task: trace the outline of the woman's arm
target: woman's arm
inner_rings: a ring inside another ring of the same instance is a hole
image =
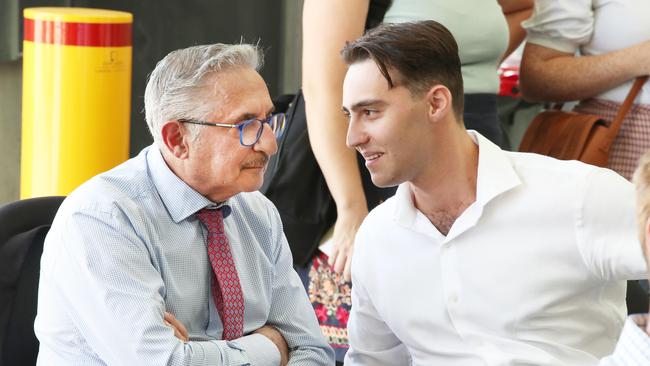
[[[522,22],[530,17],[533,11],[534,1],[532,0],[498,0],[499,5],[500,5],[508,23],[509,33],[509,39],[508,48],[503,56],[503,60],[509,55],[522,43],[526,36],[526,32],[521,25]]]
[[[528,42],[523,53],[520,77],[521,90],[525,98],[532,101],[555,101],[559,102],[581,100],[600,94],[638,76],[650,74],[650,40],[630,47],[600,55],[590,56],[578,56]]]
[[[369,0],[305,0],[303,11],[303,46],[302,67],[303,89],[306,105],[308,132],[314,154],[324,175],[326,182],[336,204],[338,216],[335,225],[333,237],[335,249],[329,260],[337,272],[344,271],[345,277],[349,279],[350,258],[356,231],[367,214],[367,206],[355,153],[345,145],[347,128],[347,120],[341,111],[343,77],[346,71],[346,67],[340,56],[340,51],[347,41],[352,41],[362,35],[369,4]]]

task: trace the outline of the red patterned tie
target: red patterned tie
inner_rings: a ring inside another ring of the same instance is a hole
[[[230,340],[239,338],[243,335],[244,313],[244,300],[240,282],[237,271],[230,249],[228,239],[224,231],[223,218],[221,209],[201,209],[197,215],[200,221],[204,224],[208,231],[207,242],[209,256],[213,271],[212,286],[211,286],[213,298],[224,328],[221,339]]]

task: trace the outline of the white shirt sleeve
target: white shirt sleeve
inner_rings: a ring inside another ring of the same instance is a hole
[[[352,260],[352,303],[351,312],[348,324],[348,331],[350,347],[345,358],[345,366],[351,366],[370,365],[374,366],[405,365],[411,365],[411,358],[408,350],[381,318],[364,286],[363,272],[370,275],[364,271],[362,261],[364,256],[359,245],[361,235],[357,235],[355,253]]]
[[[527,41],[545,47],[568,53],[574,53],[582,45],[590,41],[594,28],[594,15],[592,7],[592,0],[535,0],[533,16],[521,24],[528,32]]]
[[[647,269],[638,235],[635,208],[635,194],[633,185],[616,173],[607,169],[592,169],[585,179],[582,199],[577,200],[576,225],[577,242],[584,261],[587,266],[596,277],[605,280],[618,280],[641,279],[646,278]]]
[[[345,366],[370,365],[410,365],[410,356],[406,348],[390,329],[379,317],[373,305],[359,284],[355,283],[353,278],[351,315],[348,324],[348,330],[350,346],[345,359]]]

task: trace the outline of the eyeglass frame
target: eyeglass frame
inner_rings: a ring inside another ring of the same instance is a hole
[[[276,132],[278,128],[274,131],[271,125],[271,120],[278,117],[276,116],[282,115],[286,122],[286,114],[282,113],[276,113],[265,119],[259,119],[255,118],[244,120],[234,124],[218,122],[209,122],[190,118],[188,119],[183,118],[176,120],[179,122],[206,126],[230,128],[238,128],[239,132],[239,140],[241,145],[245,147],[250,147],[257,144],[263,133],[264,125],[268,124],[275,136],[279,138],[283,131],[280,131],[279,136]],[[243,132],[244,128],[254,122],[261,122],[260,127],[257,131],[255,141],[250,144],[244,144],[243,139]]]

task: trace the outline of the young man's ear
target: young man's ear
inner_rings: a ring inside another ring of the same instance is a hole
[[[161,132],[163,142],[168,152],[177,158],[184,159],[188,153],[188,148],[185,137],[186,133],[181,123],[177,121],[168,121],[163,126]]]
[[[436,121],[441,119],[445,116],[451,111],[452,101],[451,94],[448,88],[440,84],[434,86],[427,92],[426,99],[428,103],[429,107],[429,116],[432,121]]]

